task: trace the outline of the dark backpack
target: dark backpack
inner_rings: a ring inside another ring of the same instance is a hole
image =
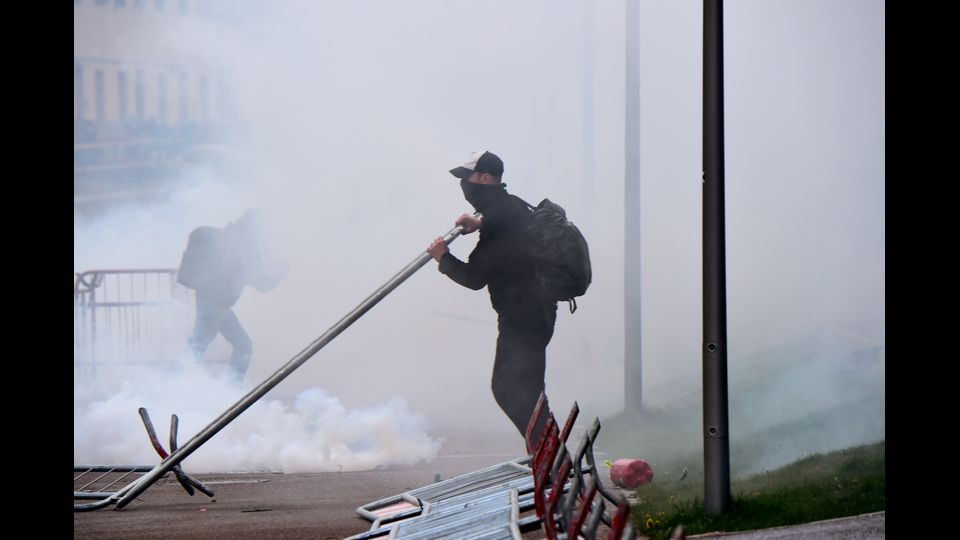
[[[219,267],[222,263],[220,249],[222,231],[213,227],[202,226],[193,230],[189,235],[187,246],[183,254],[177,274],[177,282],[188,288],[196,290],[205,290],[211,288],[220,277]]]
[[[544,199],[537,207],[525,203],[532,211],[530,220],[525,230],[525,246],[534,261],[536,278],[539,283],[541,297],[555,301],[569,301],[571,314],[577,309],[575,297],[583,295],[592,281],[592,273],[587,242],[578,228],[566,218],[566,213],[563,208],[548,199]]]

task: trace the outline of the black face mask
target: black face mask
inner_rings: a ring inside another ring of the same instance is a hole
[[[502,189],[502,184],[476,184],[468,182],[466,179],[461,179],[460,184],[466,200],[477,210],[482,212],[484,207],[488,205],[498,190]]]

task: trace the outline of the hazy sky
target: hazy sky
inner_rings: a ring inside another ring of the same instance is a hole
[[[589,241],[595,280],[572,316],[561,304],[554,337],[548,349],[547,390],[561,412],[577,399],[584,419],[616,413],[623,402],[624,1],[539,0],[230,2],[231,13],[213,25],[199,23],[142,33],[220,63],[245,129],[231,134],[232,160],[224,176],[205,170],[185,171],[184,187],[161,204],[75,218],[75,271],[96,268],[177,267],[188,231],[200,225],[222,226],[255,204],[274,214],[291,270],[288,280],[269,294],[248,289],[235,308],[256,348],[247,381],[262,381],[409,262],[469,208],[449,170],[475,149],[489,149],[504,159],[507,190],[534,204],[546,196],[564,207]],[[885,140],[884,1],[864,0],[753,1],[724,3],[728,340],[730,379],[746,375],[763,352],[819,331],[851,331],[882,346],[885,302]],[[698,388],[701,366],[701,223],[702,2],[642,2],[640,7],[641,207],[642,237],[642,276],[642,333],[645,394],[652,405],[669,403],[677,388]],[[432,261],[272,392],[279,399],[313,388],[335,397],[348,410],[379,407],[395,396],[434,426],[458,420],[510,429],[488,389],[497,331],[487,292],[464,289],[439,273]],[[584,114],[592,115],[594,167],[584,178]],[[848,360],[825,344],[812,355],[826,359],[821,376]],[[473,234],[451,244],[453,253],[465,260],[477,239]],[[832,395],[817,395],[804,410],[777,409],[787,418],[830,402]],[[585,111],[584,92],[593,99]]]

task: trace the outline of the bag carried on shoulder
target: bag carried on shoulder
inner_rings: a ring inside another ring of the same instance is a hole
[[[215,228],[207,226],[202,226],[195,229],[190,233],[186,249],[183,254],[177,274],[177,282],[190,289],[208,289],[217,279],[217,268],[221,263],[219,249],[221,231]]]
[[[548,199],[543,199],[537,207],[525,203],[532,210],[531,219],[526,229],[526,242],[528,251],[535,261],[535,273],[540,286],[541,297],[555,301],[567,301],[570,305],[571,314],[577,309],[575,298],[584,294],[591,283],[592,273],[587,242],[579,229],[567,219],[565,209]]]

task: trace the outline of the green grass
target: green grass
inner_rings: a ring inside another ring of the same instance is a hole
[[[846,338],[825,331],[816,335],[744,358],[729,379],[729,448],[732,502],[730,511],[720,516],[706,515],[703,510],[703,419],[701,381],[693,376],[666,381],[649,390],[643,411],[631,412],[622,411],[604,419],[594,448],[598,459],[641,458],[652,464],[655,481],[639,489],[631,500],[637,532],[655,538],[667,538],[670,531],[681,522],[689,534],[717,531],[751,530],[835,518],[883,510],[885,502],[884,443],[861,445],[884,439],[885,406],[883,357],[868,350],[851,353]]]
[[[635,528],[640,533],[654,539],[668,538],[671,531],[681,523],[688,534],[722,531],[748,530],[810,522],[885,510],[885,442],[881,442],[824,454],[815,454],[778,469],[731,481],[731,508],[729,512],[711,516],[704,512],[702,499],[703,481],[702,465],[681,482],[669,479],[654,482],[637,490],[639,501],[632,504]]]

